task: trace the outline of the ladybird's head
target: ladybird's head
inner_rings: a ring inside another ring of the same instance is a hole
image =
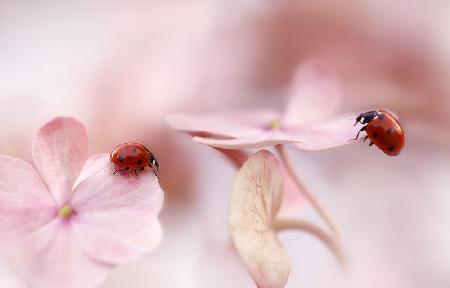
[[[362,124],[366,124],[383,114],[380,114],[376,111],[368,111],[370,112],[366,112],[359,114],[359,115],[356,119],[355,125],[354,126],[358,123]]]
[[[159,172],[159,163],[155,156],[152,153],[150,156],[150,161],[149,166],[155,167],[157,172],[158,170]]]
[[[361,113],[356,119],[356,121],[354,125],[355,126],[359,123],[361,123],[362,124],[364,120],[364,118]]]

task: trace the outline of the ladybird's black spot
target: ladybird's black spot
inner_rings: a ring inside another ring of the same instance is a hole
[[[119,162],[123,163],[124,161],[125,163],[125,159],[124,158],[119,156],[118,158]]]
[[[387,130],[387,134],[390,135],[392,132],[392,128],[390,128]]]
[[[374,133],[373,136],[373,138],[377,138],[378,137],[378,133]]]
[[[389,146],[388,149],[390,151],[392,151],[396,148],[393,146]]]
[[[141,165],[142,164],[142,160],[138,160],[137,163],[139,165]]]

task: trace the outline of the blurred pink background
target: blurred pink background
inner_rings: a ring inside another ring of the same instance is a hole
[[[61,2],[0,1],[0,153],[31,160],[31,141],[39,127],[51,118],[61,115],[74,116],[85,124],[89,132],[91,154],[109,151],[121,142],[138,141],[149,146],[159,158],[166,197],[162,218],[165,235],[161,246],[137,262],[117,268],[103,287],[181,287],[255,287],[233,249],[227,232],[227,214],[229,193],[235,174],[234,168],[212,149],[192,142],[188,136],[172,132],[163,120],[169,112],[217,111],[257,107],[281,107],[294,69],[303,61],[311,57],[319,58],[332,67],[342,82],[345,98],[343,109],[347,111],[366,111],[371,108],[386,107],[397,112],[407,133],[406,148],[399,157],[389,158],[376,149],[359,143],[325,151],[309,152],[290,151],[305,182],[330,211],[342,231],[345,246],[350,256],[351,267],[347,274],[340,270],[330,253],[316,239],[304,234],[284,233],[281,238],[292,259],[293,267],[287,287],[340,287],[433,288],[450,287],[450,133],[450,27],[450,1],[355,1],[238,1],[234,0],[156,1],[80,1],[75,3]],[[0,287],[24,287],[3,263],[0,268]],[[298,217],[319,221],[311,209],[307,207]]]

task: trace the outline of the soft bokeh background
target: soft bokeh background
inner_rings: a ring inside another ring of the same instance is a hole
[[[175,134],[164,124],[164,116],[170,112],[222,111],[239,108],[281,107],[294,69],[304,60],[312,57],[319,58],[332,67],[342,82],[345,94],[344,111],[364,111],[376,107],[386,107],[398,112],[407,134],[406,148],[399,157],[389,158],[373,147],[369,148],[360,143],[326,151],[314,152],[289,151],[306,183],[330,211],[341,229],[352,266],[346,274],[340,271],[333,258],[318,240],[304,234],[292,232],[282,234],[281,238],[293,261],[293,270],[287,287],[344,287],[431,288],[450,287],[450,80],[450,1],[375,0],[321,1],[258,1],[226,0],[96,1],[0,1],[0,153],[31,160],[31,141],[37,129],[48,120],[59,115],[75,116],[88,127],[91,153],[110,151],[117,144],[127,141],[139,141],[149,146],[160,159],[162,176],[167,198],[162,217],[166,237],[160,247],[139,261],[117,268],[103,287],[171,287],[250,287],[254,286],[232,248],[227,231],[227,212],[229,191],[235,174],[234,168],[212,149],[192,143],[188,136]],[[0,287],[22,287],[19,280],[9,271],[6,264],[0,264]],[[319,221],[310,208],[306,207],[298,216]]]

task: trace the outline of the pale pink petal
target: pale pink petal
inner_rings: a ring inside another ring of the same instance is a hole
[[[27,163],[19,159],[11,157],[0,155],[0,243],[3,245],[8,245],[27,234],[47,223],[56,216],[56,204],[45,185],[41,180],[35,169]]]
[[[108,162],[103,166],[101,166],[97,165],[100,158],[101,158],[106,155],[103,153],[101,154],[97,154],[90,157],[87,160],[84,164],[80,173],[74,184],[74,188],[76,187],[87,178],[92,176],[93,174],[97,173],[103,169],[112,169],[110,168],[115,166],[112,162],[104,160],[102,161]]]
[[[269,151],[261,150],[249,157],[237,174],[231,195],[229,222],[231,236],[235,246],[257,287],[264,288],[282,288],[286,283],[289,275],[290,263],[287,254],[281,245],[273,229],[273,222],[281,204],[283,187],[283,176],[277,160]]]
[[[93,260],[85,254],[81,246],[79,239],[72,233],[70,224],[59,218],[56,219],[30,234],[14,245],[9,252],[9,257],[15,271],[28,283],[30,287],[43,288],[85,288],[96,287],[106,280],[108,273],[113,267]]]
[[[38,132],[33,142],[32,148],[34,161],[37,169],[56,201],[60,204],[64,204],[69,200],[74,183],[79,174],[86,159],[88,146],[87,135],[83,124],[72,118],[58,117],[44,125]]]
[[[297,129],[293,129],[287,132],[292,137],[299,140],[295,145],[300,149],[309,150],[322,150],[352,143],[358,132],[361,126],[353,126],[357,114],[347,114],[341,115],[332,120],[323,122],[318,124],[310,125],[306,127]],[[359,141],[365,136],[365,132],[361,132]]]
[[[203,137],[197,136],[193,137],[193,141],[203,144],[218,148],[229,149],[240,149],[259,148],[281,144],[297,143],[301,138],[296,138],[295,136],[289,135],[281,131],[277,130],[278,131],[264,131],[256,135],[249,137],[238,138],[232,139],[222,139]]]
[[[298,148],[306,150],[322,150],[352,143],[358,131],[362,127],[358,126],[353,126],[356,117],[359,113],[352,113],[339,116],[331,120],[305,126],[296,126],[282,127],[282,130],[276,129],[268,129],[255,136],[230,139],[221,139],[212,137],[205,137],[197,136],[193,137],[193,141],[208,145],[213,147],[225,149],[236,149],[259,148],[281,144],[295,144]],[[363,136],[364,132],[360,134]]]
[[[90,215],[73,221],[72,225],[74,232],[80,240],[80,244],[85,252],[94,259],[112,265],[116,265],[136,260],[144,253],[151,251],[160,244],[162,236],[162,228],[158,219],[154,218],[146,219],[137,213],[134,214],[130,211],[122,211],[109,215],[99,213]],[[130,218],[135,215],[136,220]]]
[[[163,192],[160,187],[157,178],[149,167],[144,171],[138,171],[137,177],[132,170],[113,175],[114,167],[110,162],[108,154],[100,154],[93,157],[88,161],[81,174],[82,179],[75,189],[71,204],[77,214],[73,219],[73,228],[84,250],[92,257],[100,261],[112,264],[117,264],[134,260],[142,254],[154,248],[160,241],[162,233],[157,217],[162,207],[163,201]]]
[[[326,119],[338,111],[341,105],[342,99],[342,92],[337,80],[320,61],[311,60],[300,66],[294,77],[289,93],[290,98],[286,106],[285,114],[282,120],[282,125],[294,126],[302,126],[320,121]]]
[[[272,111],[264,110],[260,111],[250,112],[247,111],[237,112],[206,114],[197,115],[177,114],[170,115],[165,119],[171,127],[177,130],[191,132],[200,132],[234,138],[251,136],[256,135],[260,132],[273,121],[279,120],[280,115]]]
[[[113,174],[116,168],[114,164],[110,162],[109,154],[103,153],[92,156],[87,162],[80,175],[83,179],[74,189],[74,194],[71,201],[72,205],[81,211],[92,212],[100,212],[131,207],[130,208],[144,210],[148,213],[147,215],[157,216],[162,208],[163,200],[163,192],[161,189],[157,178],[149,167],[142,171],[137,171],[136,177],[133,170],[120,172]]]

